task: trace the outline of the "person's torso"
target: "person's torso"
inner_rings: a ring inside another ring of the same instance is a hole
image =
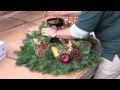
[[[103,48],[103,54],[106,54],[106,57],[108,53],[110,55],[108,56],[115,54],[120,54],[120,11],[104,11],[102,16],[94,32],[95,32],[97,38],[101,41]],[[112,56],[111,57],[112,59]]]

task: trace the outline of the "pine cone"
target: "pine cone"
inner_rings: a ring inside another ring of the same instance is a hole
[[[45,50],[48,48],[49,44],[45,42],[46,43],[42,43],[40,47],[40,50],[44,51]]]
[[[79,50],[75,49],[72,50],[70,55],[72,59],[79,60],[82,58],[82,55]]]
[[[90,42],[86,41],[84,43],[85,47],[91,48],[91,46],[92,46]]]
[[[40,48],[36,50],[35,53],[39,58],[43,58],[43,55],[41,49]]]

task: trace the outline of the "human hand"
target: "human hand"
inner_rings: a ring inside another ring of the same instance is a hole
[[[56,35],[55,36],[56,30],[48,27],[49,28],[43,28],[41,33],[42,33],[43,36],[46,36],[55,37]]]

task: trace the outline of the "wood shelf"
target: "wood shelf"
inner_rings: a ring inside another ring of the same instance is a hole
[[[14,11],[0,11],[0,16],[2,16],[13,12]]]

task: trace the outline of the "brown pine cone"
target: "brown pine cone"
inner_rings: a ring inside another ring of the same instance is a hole
[[[92,46],[90,42],[86,41],[84,43],[85,47],[91,48],[91,46]]]
[[[72,50],[70,55],[72,59],[79,60],[82,58],[82,55],[79,50],[75,49]]]
[[[43,55],[40,48],[36,50],[35,53],[39,58],[43,58]]]

